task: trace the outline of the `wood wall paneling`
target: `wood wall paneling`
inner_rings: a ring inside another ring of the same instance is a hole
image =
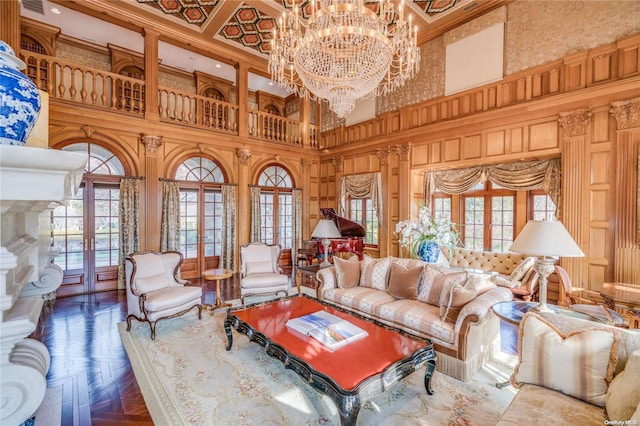
[[[634,38],[631,37],[625,40],[622,40],[617,43],[618,61],[618,76],[621,78],[628,78],[640,74],[640,46]]]
[[[610,172],[611,156],[609,151],[598,151],[596,152],[592,152],[590,162],[591,166],[590,173],[590,184],[593,185],[601,184],[609,186],[611,177]]]
[[[448,139],[444,141],[443,148],[444,148],[443,159],[444,162],[449,162],[458,161],[462,160],[461,155],[461,146],[460,148],[461,141],[460,137],[453,139]]]
[[[509,129],[508,134],[509,138],[508,139],[509,144],[508,145],[508,153],[522,153],[524,150],[524,127],[519,127],[517,128]]]
[[[555,148],[559,147],[557,137],[558,133],[557,122],[554,121],[532,124],[528,128],[529,133],[528,142],[529,142],[528,149],[530,151],[537,151]]]
[[[505,133],[505,129],[500,131],[496,131],[488,132],[486,136],[486,156],[489,157],[504,155],[507,151]]]
[[[473,159],[478,159],[482,157],[482,135],[472,135],[464,137],[462,147],[462,159],[466,160]]]
[[[414,167],[426,166],[429,162],[429,153],[433,148],[433,144],[422,144],[418,145],[412,145],[411,156],[411,166]]]

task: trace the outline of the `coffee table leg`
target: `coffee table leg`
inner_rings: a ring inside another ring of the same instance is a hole
[[[435,359],[430,359],[432,360],[427,361],[425,373],[425,377],[424,381],[426,390],[429,395],[433,395],[434,392],[431,387],[431,381],[432,375],[435,369],[436,363]]]
[[[356,424],[358,414],[361,407],[360,399],[356,396],[351,396],[349,397],[343,397],[340,402],[336,402],[338,409],[341,421],[341,426],[355,426]]]
[[[228,352],[231,348],[233,340],[231,328],[231,322],[226,319],[225,318],[224,325],[225,331],[228,341],[226,348]]]

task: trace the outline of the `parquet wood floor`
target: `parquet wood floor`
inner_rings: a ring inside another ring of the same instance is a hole
[[[88,295],[59,298],[52,304],[44,308],[36,331],[32,337],[43,342],[48,347],[51,358],[51,366],[47,377],[48,387],[62,387],[62,425],[97,426],[109,425],[140,426],[153,424],[117,330],[117,323],[126,319],[126,295],[124,291],[111,291]],[[514,327],[503,322],[501,329],[504,352],[515,353],[517,331]],[[224,301],[240,297],[237,276],[221,282],[221,296]],[[193,285],[200,285],[203,289],[205,303],[215,303],[215,283],[192,280]]]

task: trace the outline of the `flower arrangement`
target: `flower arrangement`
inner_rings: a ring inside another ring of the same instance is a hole
[[[423,205],[419,210],[417,218],[402,221],[398,222],[395,228],[395,234],[399,236],[398,240],[401,246],[407,248],[414,257],[418,257],[418,251],[422,243],[428,241],[433,241],[442,246],[445,246],[451,249],[457,245],[460,241],[459,233],[454,224],[449,218],[442,216],[433,217],[429,208]]]

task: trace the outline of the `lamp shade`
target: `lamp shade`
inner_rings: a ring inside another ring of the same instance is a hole
[[[319,238],[341,238],[342,236],[340,232],[333,221],[329,219],[321,219],[317,224],[312,234],[312,237]]]
[[[568,257],[583,257],[584,254],[560,221],[546,221],[532,220],[527,223],[509,249],[513,252],[537,256]]]

